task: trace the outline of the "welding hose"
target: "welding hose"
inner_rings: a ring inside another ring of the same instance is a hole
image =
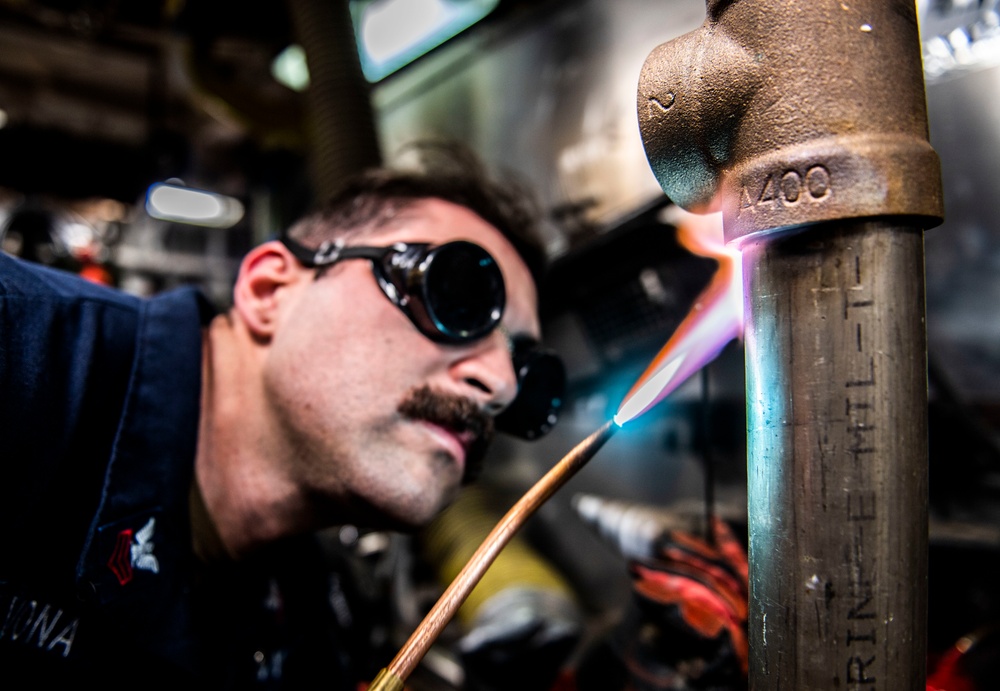
[[[568,582],[523,537],[514,536],[490,567],[459,609],[456,615],[466,630],[473,632],[477,626],[483,626],[486,619],[496,620],[501,611],[513,612],[512,606],[517,602],[538,613],[542,612],[550,614],[568,628],[576,618],[575,607],[566,606],[576,600]],[[459,499],[429,525],[422,535],[422,556],[434,567],[440,583],[447,584],[453,581],[495,525],[500,514],[492,510],[486,488],[477,486],[465,489]],[[469,642],[479,638],[473,635]]]

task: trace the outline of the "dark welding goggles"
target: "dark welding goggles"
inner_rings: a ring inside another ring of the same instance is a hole
[[[283,243],[305,267],[324,269],[346,259],[366,259],[370,261],[378,284],[387,298],[403,312],[423,335],[436,342],[450,344],[466,344],[483,338],[499,327],[506,300],[504,281],[497,262],[483,247],[467,241],[454,241],[439,245],[398,242],[386,247],[348,246],[326,242],[317,249],[309,248],[288,237],[281,237]],[[515,338],[511,344],[513,363],[518,382],[518,395],[496,420],[497,429],[527,439],[535,439],[547,433],[556,422],[566,386],[566,373],[561,359],[551,351],[540,349],[532,339]]]

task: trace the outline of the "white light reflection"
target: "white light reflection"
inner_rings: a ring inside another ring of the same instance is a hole
[[[271,74],[278,82],[296,91],[303,91],[309,87],[310,77],[305,52],[302,46],[297,44],[292,44],[283,50],[273,61],[271,65]]]

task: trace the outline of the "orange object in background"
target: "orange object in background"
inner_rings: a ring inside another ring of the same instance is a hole
[[[114,285],[114,280],[110,271],[100,264],[88,262],[81,267],[78,273],[82,277],[93,282],[110,286]]]

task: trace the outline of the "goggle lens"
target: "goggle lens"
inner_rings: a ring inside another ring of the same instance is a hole
[[[539,349],[531,340],[515,342],[513,361],[519,385],[517,397],[495,420],[497,429],[529,440],[534,440],[548,433],[556,423],[562,406],[567,382],[565,367],[561,359],[551,351]]]
[[[453,242],[430,249],[416,267],[411,267],[405,280],[410,292],[418,286],[426,316],[430,323],[424,324],[420,329],[432,339],[450,342],[465,342],[478,339],[490,333],[500,322],[505,304],[505,288],[501,272],[493,257],[476,244],[465,242]]]

